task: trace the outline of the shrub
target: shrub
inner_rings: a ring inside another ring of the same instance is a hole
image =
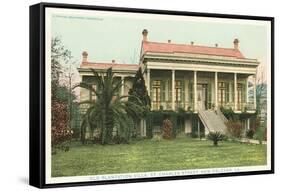
[[[239,138],[238,139],[242,137],[243,128],[241,122],[237,121],[229,120],[226,124],[228,133],[229,133],[231,137],[235,138]]]
[[[256,118],[254,119],[253,119],[251,124],[250,125],[250,129],[251,129],[255,132],[256,132],[261,123],[260,120],[260,118]]]
[[[254,138],[258,140],[261,145],[262,143],[262,141],[266,140],[266,129],[265,122],[264,122],[262,123],[261,123],[259,127],[257,129],[254,135]]]
[[[209,140],[213,141],[213,145],[216,146],[217,146],[219,141],[222,141],[226,138],[225,135],[222,134],[222,133],[215,131],[217,132],[210,132],[207,137]]]
[[[254,139],[253,138],[255,131],[252,129],[250,129],[246,131],[246,137],[250,139]]]
[[[224,114],[227,119],[231,119],[236,118],[234,116],[235,114],[232,108],[227,108],[221,107],[220,109],[223,114]]]
[[[163,122],[163,138],[166,139],[171,139],[172,137],[172,130],[173,126],[171,121],[169,119],[165,119]]]
[[[72,128],[73,133],[72,138],[78,140],[80,137],[81,130],[78,128]]]
[[[71,138],[73,131],[66,125],[70,124],[68,122],[68,113],[66,104],[63,102],[53,99],[52,102],[52,118],[51,137],[51,142],[52,146],[54,146],[62,143],[70,139],[72,139]]]

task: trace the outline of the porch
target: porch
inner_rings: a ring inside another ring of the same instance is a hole
[[[248,83],[250,75],[249,74],[214,72],[194,71],[172,70],[165,70],[147,69],[146,74],[146,83],[151,99],[152,110],[176,110],[181,108],[187,111],[193,111],[197,112],[199,107],[204,110],[211,109],[215,109],[220,107],[231,108],[236,112],[251,111],[255,111],[256,100],[255,89],[255,82],[250,88]],[[249,95],[249,89],[253,89],[253,95]]]

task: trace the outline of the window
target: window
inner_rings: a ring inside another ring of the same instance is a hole
[[[156,102],[157,105],[160,104],[160,97],[161,93],[160,88],[161,90],[161,81],[159,80],[155,80],[154,82],[153,80],[152,89],[152,94],[153,92],[152,97],[153,102]]]
[[[177,80],[175,83],[175,100],[176,102],[180,102],[182,99],[181,95],[182,91],[182,85],[181,81]]]
[[[244,101],[243,96],[243,84],[239,83],[237,85],[237,103],[239,104],[243,102]]]
[[[220,105],[224,105],[226,101],[226,83],[224,82],[219,82],[218,93],[218,101]]]

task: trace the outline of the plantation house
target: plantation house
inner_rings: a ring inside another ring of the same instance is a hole
[[[199,126],[203,127],[205,135],[211,131],[220,131],[224,132],[226,129],[225,123],[227,120],[221,112],[219,108],[231,108],[238,115],[248,113],[249,115],[255,113],[256,101],[256,97],[255,92],[256,84],[253,85],[254,93],[253,97],[249,99],[248,88],[248,83],[249,77],[255,79],[259,62],[255,59],[246,58],[239,50],[239,39],[234,39],[232,48],[221,48],[217,44],[213,47],[195,45],[193,41],[189,44],[176,44],[169,40],[166,42],[154,42],[148,40],[148,32],[145,28],[142,33],[143,37],[141,44],[141,50],[139,64],[117,64],[114,60],[110,63],[95,63],[87,60],[88,53],[83,51],[83,59],[81,65],[78,69],[82,80],[91,82],[96,89],[95,81],[92,73],[90,69],[94,69],[99,72],[103,72],[111,66],[116,74],[116,79],[124,81],[125,86],[121,90],[120,95],[127,95],[129,90],[132,85],[132,79],[140,66],[143,72],[148,92],[151,99],[151,111],[159,110],[164,111],[168,110],[176,111],[180,108],[186,111],[191,111],[198,119],[198,131],[201,131]],[[190,134],[194,130],[191,118],[186,117],[184,123],[183,131]],[[80,96],[81,101],[89,99],[95,99],[95,95],[85,89],[81,89]],[[140,128],[140,135],[146,136],[146,123],[141,123]],[[249,117],[242,121],[246,129],[250,127],[250,122]]]

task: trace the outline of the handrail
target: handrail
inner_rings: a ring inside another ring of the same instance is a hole
[[[217,109],[217,112],[218,114],[225,123],[229,122],[228,121],[228,120],[221,111],[220,109]]]
[[[206,127],[207,127],[209,132],[212,131],[209,129],[214,129],[210,127],[211,125],[211,123],[208,123],[209,120],[206,114],[199,105],[200,104],[197,104],[198,114],[199,112],[199,117],[202,118],[202,121]]]

